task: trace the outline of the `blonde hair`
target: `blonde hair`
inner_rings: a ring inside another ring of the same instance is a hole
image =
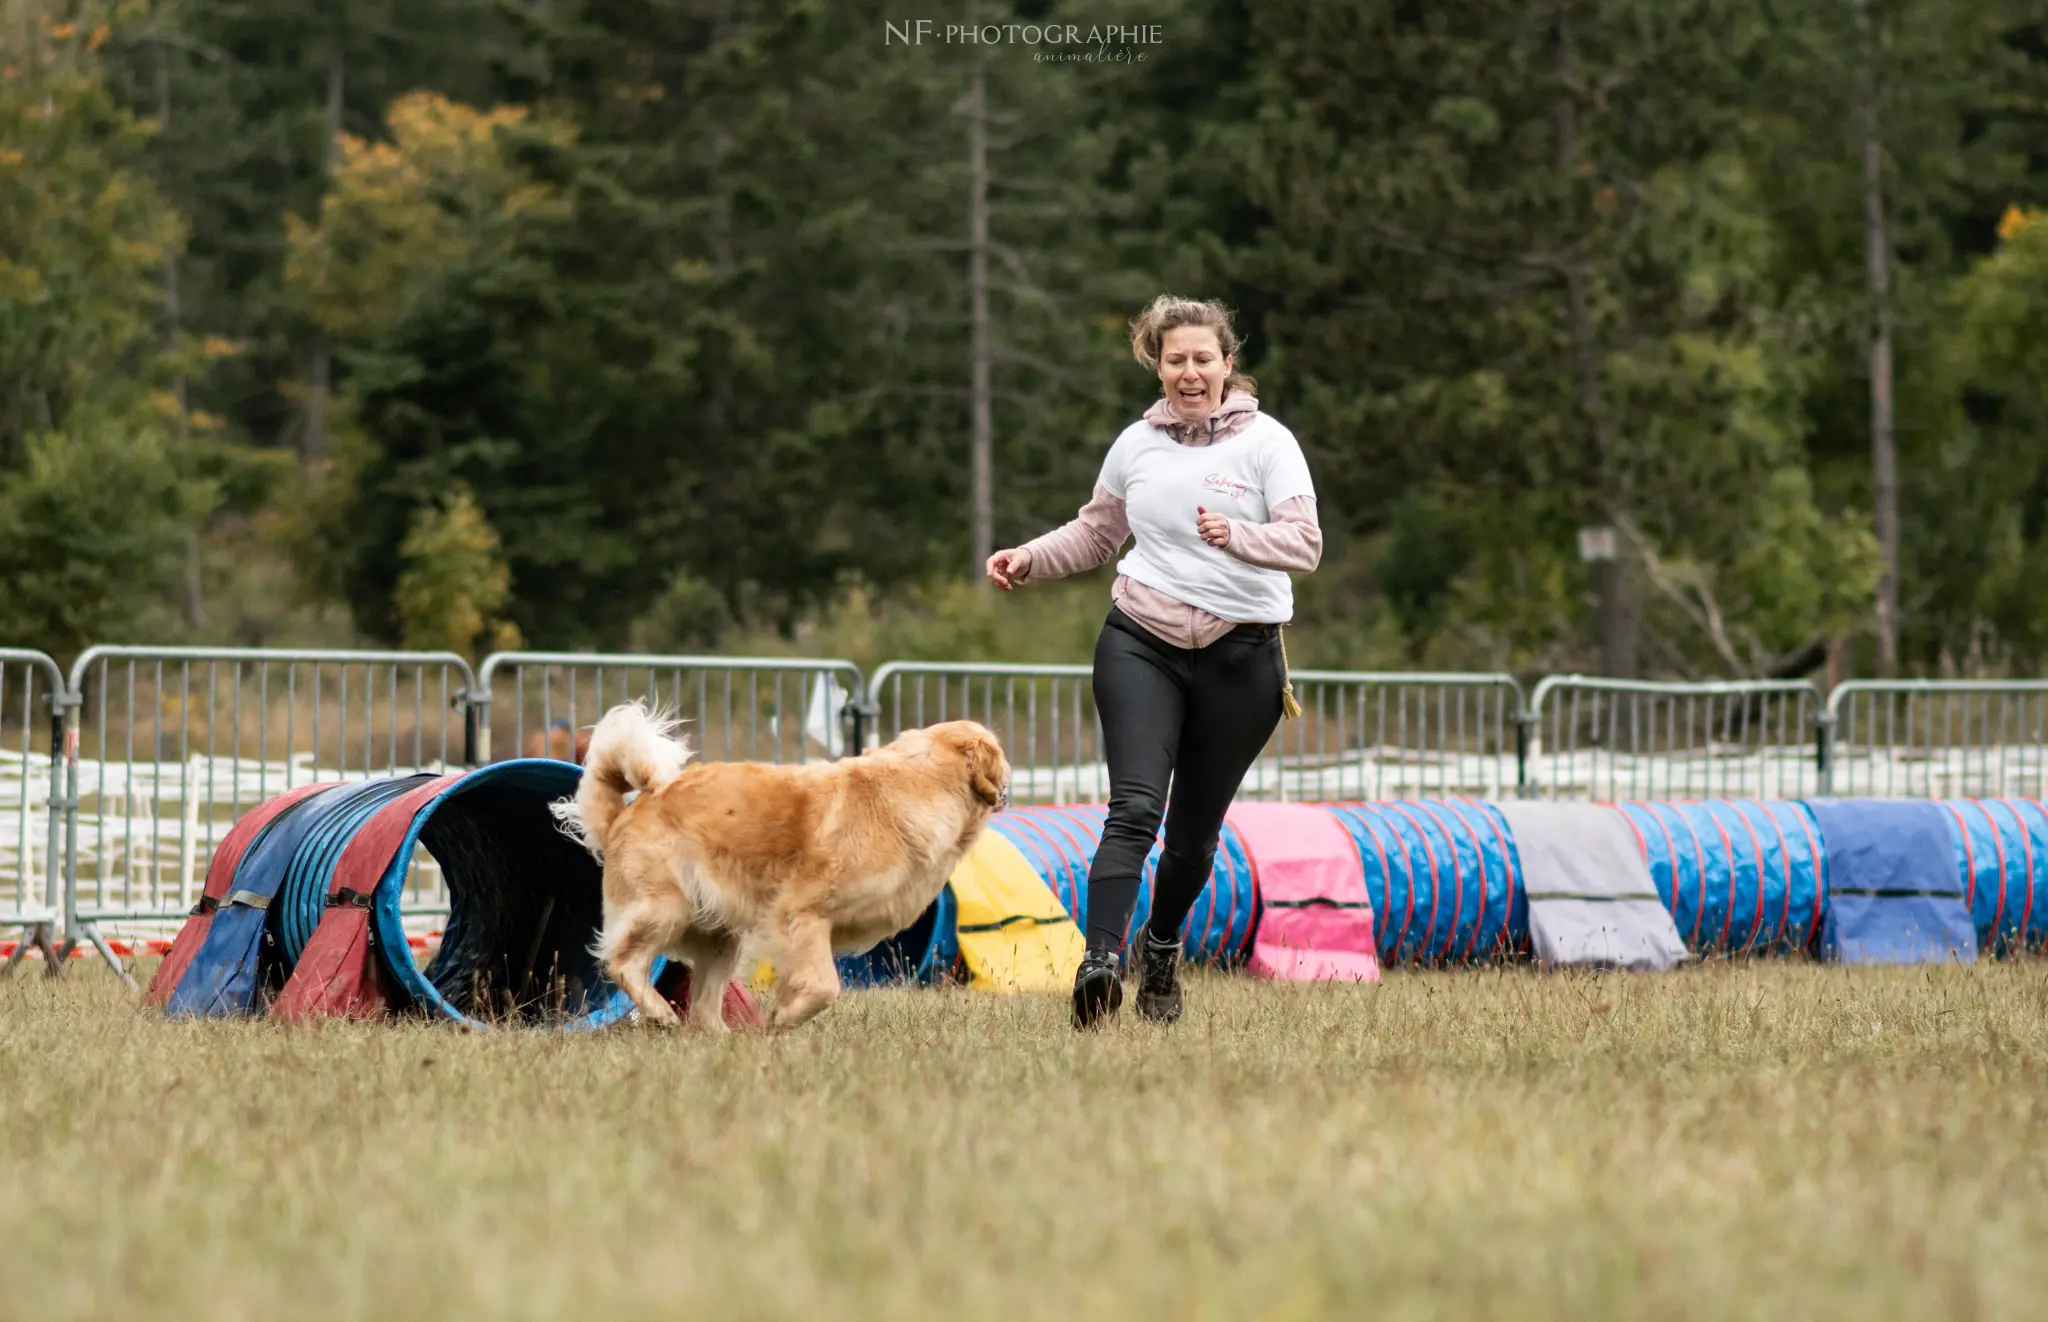
[[[1169,330],[1185,327],[1207,327],[1214,331],[1225,358],[1233,358],[1239,350],[1240,341],[1232,325],[1230,312],[1222,303],[1212,300],[1196,300],[1161,294],[1132,323],[1131,347],[1134,358],[1152,372],[1157,373],[1164,335]],[[1257,397],[1256,382],[1250,375],[1233,371],[1223,387],[1226,395],[1234,390]]]

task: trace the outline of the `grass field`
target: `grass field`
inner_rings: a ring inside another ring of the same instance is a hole
[[[1182,1024],[1074,1035],[1058,998],[998,998],[958,991],[857,993],[797,1035],[707,1041],[628,1028],[603,1036],[465,1035],[434,1025],[305,1028],[157,1021],[97,970],[0,983],[1,1286],[8,1316],[237,1319],[708,1318],[1891,1318],[2026,1316],[2042,1306],[2048,1278],[2048,963],[1926,970],[1711,965],[1664,977],[1399,973],[1375,988],[1277,987],[1238,977],[1198,977]]]

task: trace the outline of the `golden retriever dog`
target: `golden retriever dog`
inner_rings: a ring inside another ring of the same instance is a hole
[[[886,746],[845,760],[800,765],[691,761],[687,745],[672,736],[677,724],[636,702],[612,707],[593,730],[577,794],[554,805],[555,816],[603,863],[603,927],[595,952],[647,1022],[674,1027],[679,1018],[649,982],[656,955],[682,960],[692,968],[691,1021],[707,1031],[724,1032],[719,990],[754,956],[768,957],[779,982],[770,1028],[795,1028],[827,1008],[841,991],[834,956],[867,949],[907,927],[931,904],[990,819],[1008,800],[1011,766],[997,738],[982,724],[958,720],[906,732]]]

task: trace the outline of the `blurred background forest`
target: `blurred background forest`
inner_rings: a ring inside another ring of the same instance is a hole
[[[2048,0],[1104,0],[902,8],[853,0],[0,0],[0,642],[69,655],[88,642],[553,647],[955,659],[1086,660],[1111,571],[1005,596],[978,585],[979,557],[1071,517],[1112,438],[1158,391],[1127,353],[1127,321],[1158,291],[1222,298],[1238,309],[1264,406],[1299,435],[1316,472],[1329,547],[1289,637],[1297,665],[1721,676],[2041,673],[2048,649],[2048,222]],[[968,20],[1120,28],[1092,60],[1053,62],[1018,30],[992,45],[942,39]],[[1583,528],[1612,529],[1613,562],[1582,560]],[[892,36],[920,17],[935,25],[921,44]]]

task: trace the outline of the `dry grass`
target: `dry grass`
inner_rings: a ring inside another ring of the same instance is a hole
[[[461,1035],[435,1025],[284,1030],[261,1024],[168,1024],[145,1015],[104,975],[0,984],[1,1153],[11,1184],[0,1215],[9,1314],[24,1317],[389,1318],[922,1318],[1895,1317],[2025,1316],[2048,1284],[2048,965],[2014,964],[1942,971],[1712,966],[1665,978],[1406,973],[1368,990],[1199,978],[1183,1025],[1073,1035],[1058,1000],[925,992],[856,994],[798,1036],[704,1041],[627,1030],[599,1037]]]

